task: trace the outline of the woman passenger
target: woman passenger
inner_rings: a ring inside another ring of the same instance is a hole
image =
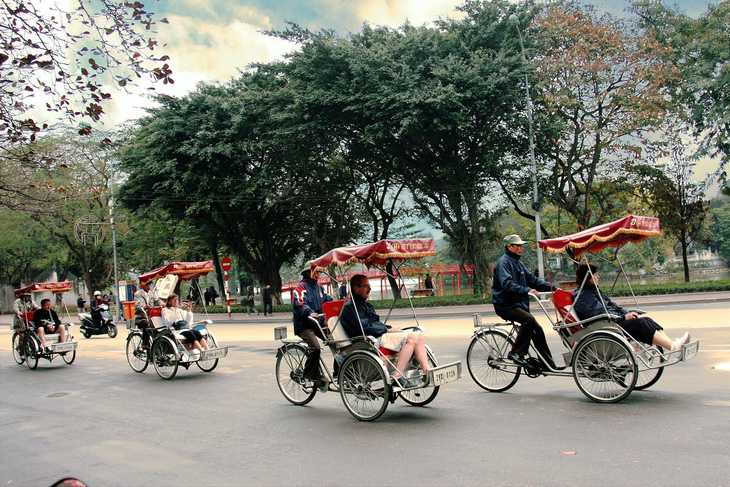
[[[190,302],[184,302],[181,308],[178,308],[179,297],[174,293],[168,296],[165,307],[162,311],[162,318],[165,325],[174,327],[184,337],[193,344],[194,348],[201,351],[209,349],[208,345],[199,331],[190,328],[193,322],[193,313],[189,310]]]

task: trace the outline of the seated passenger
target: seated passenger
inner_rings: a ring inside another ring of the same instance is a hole
[[[621,307],[614,302],[604,293],[597,288],[599,277],[596,266],[590,263],[590,274],[579,296],[576,290],[575,295],[579,297],[573,304],[573,309],[580,320],[607,313],[616,317],[618,325],[636,340],[643,343],[656,345],[666,350],[673,351],[679,350],[683,344],[689,342],[691,336],[686,332],[680,339],[672,340],[667,336],[662,327],[649,317],[641,317],[635,312],[631,312]],[[579,266],[576,272],[576,282],[580,285],[589,272],[589,266],[584,264]]]
[[[189,328],[193,322],[193,313],[189,310],[190,302],[183,302],[181,308],[177,308],[179,297],[173,293],[168,296],[165,307],[162,311],[162,318],[165,325],[174,327],[184,337],[198,350],[208,350],[209,348],[200,331]]]
[[[43,299],[41,302],[41,309],[35,312],[34,317],[34,324],[36,333],[42,345],[45,352],[50,352],[50,350],[47,346],[45,338],[45,333],[60,333],[60,342],[66,342],[66,331],[55,311],[51,309],[51,299]]]
[[[347,334],[351,337],[360,336],[364,333],[377,339],[378,346],[398,353],[394,378],[402,380],[404,370],[413,355],[415,357],[421,368],[424,375],[429,371],[429,364],[423,336],[417,333],[409,333],[389,326],[381,322],[373,306],[368,301],[371,288],[367,276],[359,274],[351,278],[350,283],[352,299],[343,306],[340,316],[340,321]],[[421,384],[412,379],[400,382],[406,387],[415,387]]]

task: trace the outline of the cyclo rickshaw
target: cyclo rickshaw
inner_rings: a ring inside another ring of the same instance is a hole
[[[601,403],[617,402],[625,398],[634,390],[647,389],[658,381],[665,367],[696,357],[699,347],[699,340],[683,344],[680,349],[672,351],[664,350],[655,345],[647,345],[636,340],[617,324],[618,318],[609,314],[602,296],[601,301],[606,313],[583,320],[579,319],[572,309],[573,301],[578,299],[591,275],[591,271],[572,293],[562,290],[552,293],[552,299],[532,296],[548,318],[568,351],[563,356],[568,370],[564,371],[552,369],[532,344],[524,367],[518,366],[507,358],[519,328],[515,323],[482,323],[480,315],[474,315],[474,325],[477,329],[471,339],[467,354],[467,365],[471,376],[480,387],[491,392],[501,392],[510,389],[519,379],[521,372],[529,377],[548,376],[573,377],[579,389],[591,400]],[[573,249],[575,264],[587,264],[589,255],[607,262],[618,264],[619,270],[609,295],[621,276],[625,277],[638,314],[642,314],[629,280],[617,252],[629,242],[640,243],[649,237],[661,234],[658,218],[631,215],[622,219],[563,237],[538,241],[540,247],[551,253],[563,253],[569,248]],[[608,247],[615,249],[612,256],[606,257],[600,253]],[[553,314],[548,310],[551,305],[554,309]]]
[[[195,363],[202,371],[210,372],[215,369],[220,358],[227,356],[228,347],[220,347],[214,335],[207,327],[212,321],[207,319],[193,323],[192,329],[199,331],[208,345],[209,350],[199,351],[174,327],[165,325],[162,319],[162,307],[154,307],[149,312],[142,310],[150,326],[148,343],[144,343],[142,330],[137,327],[134,318],[126,320],[129,331],[126,344],[126,354],[129,365],[135,372],[143,373],[151,362],[160,378],[169,380],[175,376],[180,365],[187,369]],[[140,286],[158,279],[156,290],[161,299],[165,299],[171,294],[179,279],[188,280],[205,275],[214,270],[213,260],[204,262],[180,262],[172,263],[139,276]],[[203,306],[207,317],[207,307]]]
[[[66,330],[66,342],[60,342],[60,333],[45,333],[45,340],[50,351],[44,350],[40,340],[36,334],[33,320],[35,311],[25,311],[21,317],[21,330],[16,330],[11,326],[14,331],[12,338],[12,348],[14,360],[21,365],[25,362],[30,369],[36,369],[39,358],[47,359],[51,362],[60,355],[66,364],[74,363],[78,342],[75,341],[70,329],[73,323],[62,323]],[[14,293],[16,298],[26,294],[41,292],[50,292],[55,296],[72,290],[72,281],[36,283],[20,289],[16,289]],[[70,322],[70,315],[64,302],[63,308]]]
[[[346,300],[323,302],[323,310],[327,321],[323,326],[316,320],[312,319],[324,337],[324,343],[332,353],[335,365],[332,371],[326,366],[324,359],[320,356],[320,378],[316,386],[309,389],[302,385],[302,376],[307,354],[307,344],[299,338],[287,338],[287,327],[275,327],[275,339],[283,342],[277,352],[276,375],[279,388],[286,399],[297,406],[309,403],[319,391],[339,392],[346,408],[356,418],[363,421],[372,421],[380,417],[391,403],[399,397],[412,406],[425,406],[435,399],[441,385],[461,378],[461,361],[440,366],[432,349],[426,346],[430,368],[424,381],[414,386],[407,379],[422,375],[419,366],[414,357],[410,360],[401,379],[393,378],[396,358],[392,351],[378,347],[376,339],[363,333],[359,336],[347,336],[339,320],[339,314]],[[317,268],[326,272],[332,264],[342,266],[353,263],[361,263],[369,268],[376,267],[395,279],[409,300],[416,326],[399,328],[411,332],[424,332],[417,319],[411,298],[403,284],[403,267],[405,262],[435,255],[434,239],[410,240],[384,240],[370,244],[336,248],[311,262],[312,269]],[[392,264],[393,274],[387,272],[388,264]],[[330,276],[331,282],[337,282],[336,277]],[[395,299],[389,311],[389,316],[395,304]]]

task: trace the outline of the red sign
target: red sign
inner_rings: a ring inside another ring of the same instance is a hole
[[[231,269],[232,265],[231,259],[227,257],[224,257],[221,261],[221,266],[223,270],[227,272]]]

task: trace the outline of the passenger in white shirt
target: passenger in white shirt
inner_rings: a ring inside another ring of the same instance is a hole
[[[177,330],[190,342],[193,344],[194,348],[201,351],[209,349],[208,345],[199,331],[190,328],[193,322],[193,313],[189,309],[190,303],[184,302],[180,308],[177,307],[179,299],[177,295],[173,293],[167,299],[166,305],[162,312],[162,318],[165,325],[172,326]]]

